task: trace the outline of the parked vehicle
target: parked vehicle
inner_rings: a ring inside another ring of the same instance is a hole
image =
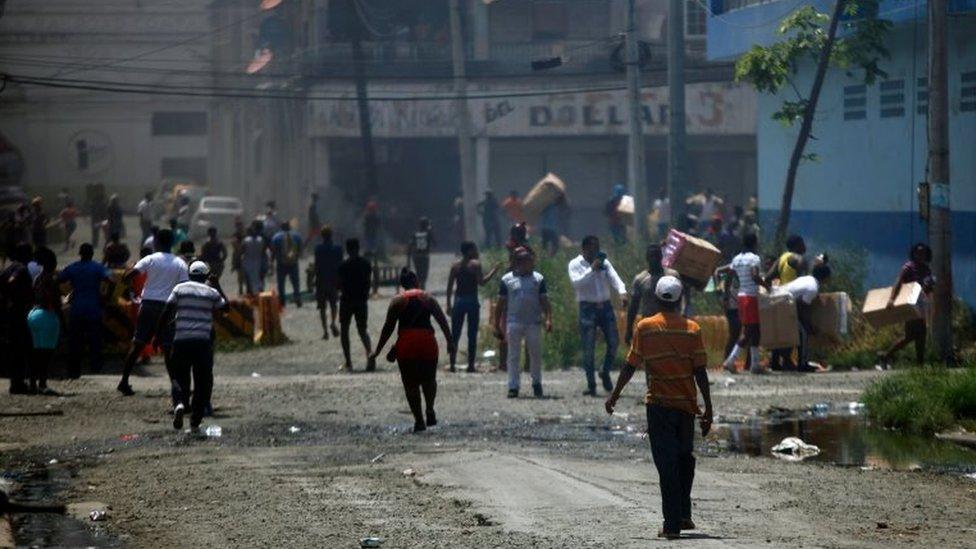
[[[235,219],[242,216],[244,212],[242,202],[237,197],[215,196],[206,196],[201,199],[199,205],[191,217],[189,237],[194,241],[205,239],[207,230],[212,226],[216,227],[222,238],[226,238],[234,231]]]

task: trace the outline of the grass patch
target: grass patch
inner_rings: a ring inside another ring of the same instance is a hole
[[[932,366],[905,370],[878,380],[865,391],[863,398],[869,417],[881,426],[919,434],[930,434],[943,431],[961,422],[969,424],[976,419],[976,367],[971,366],[963,369],[950,369]]]

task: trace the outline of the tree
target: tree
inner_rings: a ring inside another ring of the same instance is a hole
[[[878,63],[890,55],[884,43],[891,22],[877,18],[878,0],[837,0],[831,15],[819,12],[811,6],[803,6],[784,18],[777,32],[783,39],[768,46],[755,46],[737,61],[735,69],[736,80],[749,82],[758,92],[777,94],[788,85],[796,95],[796,100],[785,99],[771,118],[791,127],[799,121],[800,127],[789,163],[775,235],[777,247],[782,247],[789,224],[797,173],[801,160],[814,161],[818,159],[816,153],[804,153],[808,142],[812,138],[813,120],[828,67],[832,66],[846,71],[849,76],[858,70],[865,85],[872,85],[878,78],[887,76]],[[804,98],[793,81],[802,62],[816,61],[816,70],[810,92]],[[841,37],[836,36],[842,26],[844,31]]]

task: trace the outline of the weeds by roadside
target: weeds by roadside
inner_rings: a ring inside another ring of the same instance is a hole
[[[961,422],[967,423],[976,421],[976,367],[972,366],[962,369],[951,369],[930,366],[919,368],[913,368],[890,375],[877,381],[865,391],[863,398],[869,417],[883,427],[897,429],[911,433],[930,434],[943,431]]]

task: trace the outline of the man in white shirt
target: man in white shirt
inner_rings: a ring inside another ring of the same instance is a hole
[[[821,285],[831,274],[830,267],[822,263],[815,266],[811,275],[802,276],[781,287],[780,291],[789,292],[794,298],[796,303],[799,322],[799,335],[797,371],[804,372],[812,372],[817,370],[809,365],[807,358],[807,336],[817,333],[811,321],[811,305],[818,295]]]
[[[671,219],[671,203],[666,190],[662,190],[657,198],[654,202],[653,207],[657,214],[657,239],[664,239],[667,235]]]
[[[166,334],[160,332],[160,319],[166,307],[166,302],[177,284],[188,280],[188,267],[184,260],[168,252],[173,245],[173,233],[167,229],[162,229],[155,235],[154,242],[158,251],[139,260],[136,264],[123,278],[123,283],[128,284],[140,273],[147,273],[147,278],[142,294],[132,345],[124,361],[122,378],[117,388],[124,396],[132,396],[134,392],[129,383],[129,378],[136,362],[145,346],[151,343],[154,336],[164,347],[168,347],[170,342]],[[169,353],[164,351],[164,355],[168,363]]]
[[[583,365],[588,386],[583,395],[596,396],[596,385],[594,368],[596,331],[598,328],[603,332],[606,343],[606,351],[600,376],[604,389],[608,392],[613,391],[613,384],[609,374],[616,352],[619,339],[616,324],[616,319],[611,300],[612,292],[616,292],[626,306],[628,295],[625,285],[600,247],[597,236],[589,235],[582,240],[581,253],[568,264],[568,274],[574,288],[579,308],[579,322],[583,355]]]

